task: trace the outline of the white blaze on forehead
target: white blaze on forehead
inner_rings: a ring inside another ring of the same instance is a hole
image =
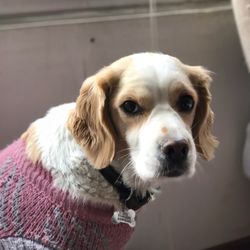
[[[131,66],[132,66],[133,75],[135,75],[145,83],[145,84],[150,86],[155,85],[159,88],[164,88],[170,83],[174,81],[187,82],[187,77],[183,70],[179,61],[176,58],[166,55],[161,54],[143,53],[140,54],[136,54],[132,56],[132,62]]]
[[[144,91],[144,92],[149,91],[151,97],[155,103],[159,103],[168,102],[168,89],[171,83],[189,83],[189,80],[184,70],[181,62],[177,59],[168,55],[149,53],[132,54],[130,63],[128,67],[124,72],[120,81],[120,86],[123,90],[123,94],[127,90],[134,91],[138,94]]]

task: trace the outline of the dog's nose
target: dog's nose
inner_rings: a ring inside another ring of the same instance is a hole
[[[180,141],[169,142],[165,143],[162,148],[162,151],[165,156],[166,159],[170,165],[174,165],[183,163],[187,158],[189,148],[188,144],[186,140],[178,140]]]

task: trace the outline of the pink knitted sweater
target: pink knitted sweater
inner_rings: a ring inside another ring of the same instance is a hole
[[[25,143],[20,139],[9,146],[0,152],[0,249],[68,249],[99,249],[109,249],[114,250],[121,249],[129,239],[133,231],[128,225],[124,224],[115,225],[111,223],[111,219],[113,212],[113,208],[109,207],[96,207],[92,205],[83,204],[72,200],[69,195],[53,187],[51,175],[40,164],[34,165],[28,160],[25,153]]]

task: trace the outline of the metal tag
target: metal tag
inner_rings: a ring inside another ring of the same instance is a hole
[[[115,224],[123,223],[127,224],[131,227],[135,227],[136,223],[135,219],[136,215],[135,211],[132,209],[128,209],[130,210],[120,211],[115,211],[112,217],[112,222]]]

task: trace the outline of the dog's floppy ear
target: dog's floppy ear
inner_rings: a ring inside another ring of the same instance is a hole
[[[214,120],[214,114],[210,106],[211,100],[211,94],[209,90],[210,86],[210,83],[212,80],[207,70],[200,66],[187,66],[189,78],[195,89],[198,95],[198,102],[195,115],[194,120],[192,127],[192,131],[197,151],[206,160],[211,160],[214,156],[214,151],[219,142],[216,139],[212,134],[212,127]]]
[[[86,79],[81,88],[79,97],[77,98],[75,110],[71,113],[68,122],[68,126],[75,139],[83,148],[89,161],[95,168],[100,169],[109,165],[114,158],[115,150],[115,134],[110,115],[108,105],[109,100],[112,90],[118,82],[120,77],[121,71],[113,68],[109,66],[103,69],[95,75]]]

